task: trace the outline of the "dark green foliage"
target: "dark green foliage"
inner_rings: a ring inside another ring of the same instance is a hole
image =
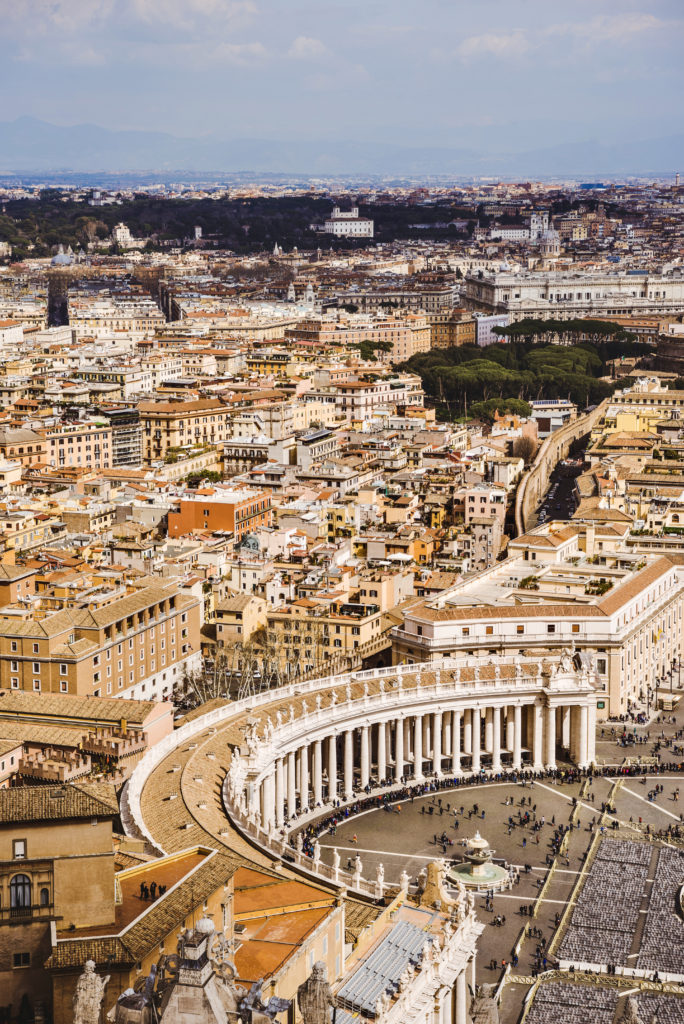
[[[440,412],[450,417],[473,412],[483,402],[485,411],[490,410],[492,401],[497,409],[519,412],[518,408],[504,404],[508,399],[519,400],[523,403],[531,399],[569,398],[582,409],[612,394],[615,384],[596,379],[605,373],[606,358],[597,346],[587,344],[565,347],[516,341],[510,344],[489,346],[485,349],[469,346],[433,350],[413,356],[402,368],[419,374],[428,397],[436,403]]]
[[[310,231],[310,223],[321,223],[331,212],[331,199],[304,195],[242,199],[166,199],[142,194],[120,204],[95,208],[73,200],[68,192],[47,188],[38,199],[9,201],[0,217],[0,240],[8,241],[13,246],[13,260],[18,261],[28,256],[49,256],[59,244],[78,250],[92,240],[106,240],[117,222],[123,221],[135,237],[152,238],[152,245],[158,249],[163,243],[180,244],[193,236],[195,226],[199,225],[208,244],[237,253],[248,253],[271,250],[277,241],[287,251],[296,246],[303,249],[347,249],[367,246],[366,239],[338,239]],[[447,202],[430,207],[417,209],[402,203],[360,204],[360,214],[375,219],[376,239],[383,241],[413,237],[444,239],[468,235],[468,231],[458,231],[450,221],[468,218],[473,213]],[[414,227],[417,222],[430,225],[427,229]]]
[[[507,413],[524,417],[528,417],[531,412],[531,407],[527,402],[516,398],[494,398],[487,401],[477,402],[468,407],[469,416],[474,418],[493,422],[495,413],[503,414]]]
[[[376,352],[380,351],[384,352],[388,352],[392,350],[393,346],[392,342],[386,341],[379,341],[375,342],[371,340],[365,340],[355,346],[359,349],[362,360],[375,361],[377,360]]]

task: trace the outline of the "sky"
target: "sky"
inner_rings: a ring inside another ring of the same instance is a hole
[[[186,137],[213,135],[223,138],[357,140],[420,146],[527,149],[576,140],[648,139],[681,132],[684,89],[684,0],[421,0],[0,0],[0,98],[5,121],[25,114],[59,124],[94,123],[110,129],[158,130]]]

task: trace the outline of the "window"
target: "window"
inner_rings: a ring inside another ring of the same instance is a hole
[[[11,688],[14,689],[18,689],[19,687],[19,681],[18,677],[11,677]]]
[[[462,635],[465,636],[469,636],[469,627],[463,627],[462,630]]]
[[[487,626],[486,629],[486,635],[493,635],[494,631],[494,630],[493,626]]]
[[[39,644],[37,643],[33,643],[32,647],[33,653],[39,653]]]
[[[18,671],[18,662],[16,661],[11,661],[11,671],[16,672]]]
[[[44,907],[49,906],[50,900],[49,890],[46,886],[40,889],[40,906]]]
[[[516,628],[516,631],[518,635],[520,635],[524,633],[524,625],[520,624],[518,624]]]
[[[11,651],[13,652],[17,652],[18,650],[18,645],[17,641],[12,641],[11,644]]]
[[[41,687],[41,683],[40,679],[33,678],[33,689],[36,691],[40,691]]]
[[[66,680],[60,680],[60,692],[65,693],[69,692],[68,691],[68,681]]]
[[[26,839],[17,839],[13,841],[13,859],[26,859]]]
[[[34,661],[33,666],[33,673],[35,674],[39,674],[41,669],[41,667],[40,663]]]
[[[556,628],[555,624],[547,624],[547,634],[551,634],[555,633],[556,629]]]
[[[579,624],[575,623],[573,623],[571,629],[572,627],[572,633],[578,633],[580,632],[580,628]]]
[[[60,674],[63,675],[67,675],[68,673],[68,665],[65,663],[61,663],[60,666]]]
[[[31,956],[30,952],[19,952],[17,953],[13,953],[13,968],[30,967],[31,961]]]
[[[11,879],[10,884],[10,905],[11,909],[30,908],[31,904],[31,885],[30,878],[24,874],[18,874]]]

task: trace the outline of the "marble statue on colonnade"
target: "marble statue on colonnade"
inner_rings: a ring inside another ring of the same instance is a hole
[[[302,1024],[330,1024],[330,1008],[335,1008],[337,1003],[327,978],[327,968],[325,962],[319,961],[314,964],[311,974],[307,980],[299,986],[297,993],[297,999],[300,1012],[302,1016]]]

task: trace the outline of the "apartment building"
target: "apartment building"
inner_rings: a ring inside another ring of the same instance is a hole
[[[384,317],[370,320],[363,317],[351,317],[343,319],[309,319],[287,331],[287,338],[311,345],[353,347],[365,342],[378,345],[389,346],[386,352],[379,350],[377,354],[380,361],[402,362],[417,353],[429,350],[431,342],[431,327],[426,315],[407,313],[402,316]]]
[[[304,597],[283,608],[268,612],[268,629],[277,635],[277,648],[280,652],[282,672],[294,675],[312,670],[331,658],[348,656],[356,649],[381,637],[382,629],[382,616],[378,605],[368,603],[340,602],[331,601],[327,608],[317,601]]]
[[[143,435],[143,456],[146,463],[162,460],[168,455],[170,449],[193,445],[214,445],[231,437],[230,423],[231,411],[219,399],[198,399],[193,401],[141,402],[138,407]]]
[[[83,422],[61,424],[43,431],[47,446],[46,460],[50,466],[61,468],[74,466],[98,469],[112,469],[112,428],[109,423],[100,421],[85,421]]]
[[[4,427],[0,429],[0,455],[5,460],[19,463],[22,468],[45,463],[48,446],[42,434],[27,427],[16,428]]]
[[[467,345],[476,345],[476,327],[474,317],[463,309],[456,309],[446,312],[442,311],[430,314],[428,318],[431,330],[430,343],[430,348],[446,348]]]
[[[271,526],[273,516],[270,492],[263,490],[227,488],[206,488],[194,493],[189,493],[180,499],[178,507],[168,512],[168,534],[174,538],[184,536],[194,531],[231,532],[237,541],[260,528]]]
[[[10,690],[23,690],[41,694],[59,693],[92,696],[128,697],[145,700],[170,699],[174,683],[182,678],[184,672],[194,670],[200,662],[200,601],[179,589],[175,582],[146,585],[138,589],[104,586],[79,600],[76,591],[69,606],[54,612],[32,605],[0,607],[0,687]]]
[[[339,414],[348,420],[363,420],[376,408],[391,406],[423,406],[424,395],[420,379],[417,375],[403,373],[380,378],[339,382],[326,388],[316,387],[302,395],[305,401],[317,401],[334,405]]]

